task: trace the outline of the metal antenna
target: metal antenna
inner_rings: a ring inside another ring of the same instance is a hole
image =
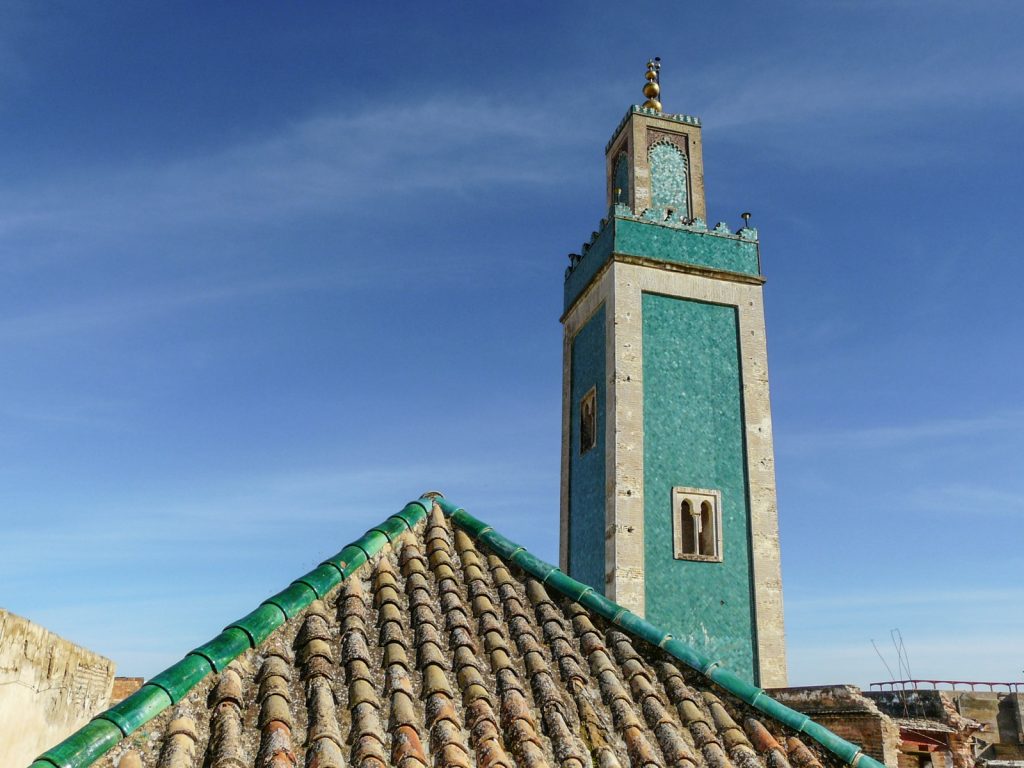
[[[902,635],[899,628],[894,628],[890,633],[897,651],[901,675],[905,670],[906,679],[913,679],[909,664],[909,655],[906,649]]]
[[[890,680],[896,680],[896,678],[890,667],[884,657],[881,653],[877,645],[873,639],[870,641],[876,653],[882,662],[890,676]]]
[[[880,651],[875,641],[871,639],[871,643],[876,653],[882,662],[889,674],[890,680],[896,681],[896,677],[888,663]],[[903,708],[905,717],[909,717],[905,690],[901,688],[900,691],[900,698]]]

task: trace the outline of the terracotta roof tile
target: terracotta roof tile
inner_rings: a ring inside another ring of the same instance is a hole
[[[157,737],[148,747],[126,738],[96,764],[133,766],[132,748],[141,752],[141,766],[228,768],[475,768],[791,768],[837,768],[842,762],[766,717],[667,655],[551,589],[472,539],[435,508],[413,531],[399,536],[338,586],[279,627],[267,640],[204,681],[146,728]]]

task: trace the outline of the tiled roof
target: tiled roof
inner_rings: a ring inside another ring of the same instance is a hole
[[[357,542],[361,562],[327,561],[345,578],[339,586],[322,587],[302,610],[277,609],[290,617],[263,638],[243,619],[225,633],[246,631],[253,647],[233,656],[218,656],[222,635],[186,657],[209,664],[197,684],[175,691],[166,672],[112,712],[103,714],[79,746],[65,748],[75,737],[44,755],[32,768],[74,768],[85,765],[158,768],[295,768],[388,768],[471,768],[658,768],[665,766],[724,768],[818,768],[844,765],[843,760],[715,684],[705,675],[552,587],[556,570],[527,555],[546,575],[541,580],[502,546],[487,547],[484,529],[477,525],[474,538],[435,504],[402,534],[393,525],[376,554]],[[165,703],[137,713],[160,695]],[[287,602],[275,596],[265,606]],[[865,756],[862,765],[879,765]]]

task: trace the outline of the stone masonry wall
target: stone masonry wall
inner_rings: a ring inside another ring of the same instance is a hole
[[[772,697],[819,722],[843,738],[862,747],[865,752],[890,768],[899,767],[901,737],[898,726],[854,685],[836,685],[778,689],[768,691]]]
[[[112,661],[67,641],[33,622],[0,609],[0,766],[26,766],[40,753],[72,733],[97,713],[107,707],[113,682],[115,666]]]
[[[957,733],[950,738],[955,764],[958,768],[972,763],[975,748],[980,750],[983,759],[1024,760],[1024,695],[1003,691],[973,691],[931,690],[923,689],[906,691],[871,691],[866,694],[883,711],[897,717],[906,712],[908,716],[934,719],[956,729]]]

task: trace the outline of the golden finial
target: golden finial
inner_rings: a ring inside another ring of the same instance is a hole
[[[647,101],[642,105],[644,108],[653,109],[659,112],[662,112],[662,105],[658,98],[660,94],[660,74],[661,62],[660,57],[656,57],[647,63],[647,71],[645,74],[646,82],[643,89],[643,93],[647,97]]]

